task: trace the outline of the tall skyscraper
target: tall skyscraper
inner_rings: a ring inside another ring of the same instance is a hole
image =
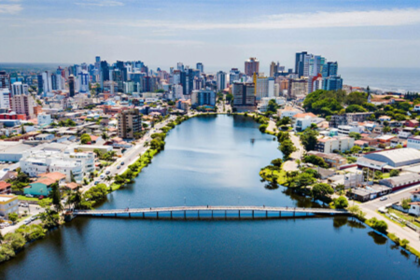
[[[200,74],[204,73],[204,68],[203,63],[199,62],[196,64],[196,69],[199,70]]]
[[[21,82],[16,82],[12,84],[11,89],[12,89],[11,94],[12,97],[16,95],[27,95],[29,94],[28,89],[28,85]]]
[[[322,86],[324,90],[330,90],[334,91],[337,90],[341,90],[343,85],[343,79],[339,76],[330,76],[328,77],[323,79],[323,83]]]
[[[69,90],[69,95],[70,97],[74,97],[76,88],[74,75],[70,75],[68,80]]]
[[[307,54],[306,50],[305,52],[297,53],[296,52],[295,69],[295,74],[299,75],[297,76],[299,77],[304,76],[304,61],[305,57]]]
[[[184,70],[184,66],[182,62],[178,62],[177,65],[177,70],[182,71],[183,73]]]
[[[29,120],[36,117],[34,108],[36,105],[35,101],[31,95],[16,95],[11,98],[11,109],[18,114],[25,114]]]
[[[0,88],[9,88],[9,78],[6,72],[7,71],[0,71]]]
[[[323,65],[322,72],[322,76],[325,78],[331,76],[336,76],[338,72],[338,63],[336,62],[327,62],[327,63]]]
[[[85,94],[89,93],[89,75],[87,71],[85,70],[83,70],[79,72],[77,78],[78,76],[78,89],[79,93],[83,93]]]
[[[239,72],[238,68],[232,68],[229,73],[229,83],[231,86],[234,82],[239,80],[241,75],[240,70]]]
[[[44,94],[49,93],[52,91],[52,85],[51,76],[49,72],[50,71],[46,71],[42,73],[43,91]]]
[[[270,67],[270,77],[275,77],[277,72],[279,71],[279,62],[275,63],[276,62],[271,62]]]
[[[217,73],[216,79],[217,83],[217,91],[223,91],[226,87],[227,86],[226,79],[226,73],[222,71],[220,71],[218,72]]]
[[[254,92],[255,92],[253,83],[244,83],[235,82],[232,86],[232,93],[234,97],[233,105],[236,107],[251,107],[255,106],[255,96]]]
[[[245,61],[245,74],[248,76],[253,76],[254,73],[258,73],[259,71],[259,61],[254,57],[252,57]]]

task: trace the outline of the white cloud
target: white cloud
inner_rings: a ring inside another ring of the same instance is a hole
[[[124,4],[123,2],[110,0],[88,0],[90,1],[81,2],[77,2],[75,3],[76,5],[87,6],[107,7],[123,6]]]
[[[232,23],[194,22],[190,22],[186,23],[180,22],[146,20],[134,22],[115,22],[115,24],[122,24],[137,27],[151,27],[175,29],[201,30],[224,29],[256,29],[261,30],[284,29],[319,28],[342,27],[356,27],[379,26],[399,26],[420,23],[420,9],[394,9],[392,10],[366,11],[332,12],[321,12],[309,13],[285,14],[273,15],[244,22]]]
[[[0,14],[17,14],[23,9],[21,5],[19,4],[0,4]]]

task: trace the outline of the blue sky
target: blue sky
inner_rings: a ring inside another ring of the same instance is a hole
[[[193,66],[198,61],[202,61],[207,69],[218,70],[233,67],[243,68],[243,61],[250,56],[256,56],[265,70],[271,61],[278,61],[287,67],[293,67],[294,53],[302,50],[321,55],[338,62],[341,67],[419,67],[420,31],[420,1],[416,0],[287,0],[254,0],[207,0],[158,1],[130,0],[0,0],[0,29],[1,43],[0,62],[67,62],[71,63],[92,62],[96,54],[109,61],[122,60],[143,60],[149,65],[167,68],[180,61]]]

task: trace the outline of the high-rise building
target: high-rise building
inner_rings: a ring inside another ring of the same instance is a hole
[[[12,84],[11,88],[12,92],[11,96],[20,95],[24,94],[27,95],[29,94],[28,89],[28,85],[26,84],[22,84],[22,82],[16,82]]]
[[[295,74],[297,74],[299,78],[300,77],[304,76],[304,61],[305,57],[307,54],[306,50],[305,52],[297,53],[296,52],[295,67]]]
[[[307,78],[305,79],[290,79],[289,82],[289,88],[288,90],[289,98],[294,98],[299,95],[306,95],[308,91],[308,80]]]
[[[253,76],[254,74],[259,72],[259,61],[254,57],[252,57],[245,61],[245,74],[248,76]]]
[[[68,81],[69,91],[69,95],[70,97],[74,97],[76,89],[76,87],[74,75],[70,75]]]
[[[232,93],[234,97],[233,103],[234,107],[254,107],[256,102],[255,97],[254,83],[246,83],[234,82],[232,86]]]
[[[138,133],[140,133],[142,129],[141,122],[141,115],[138,109],[128,109],[121,111],[118,115],[118,135],[120,138],[127,139],[133,139],[138,137]]]
[[[184,66],[182,62],[178,62],[177,65],[177,70],[181,71],[182,73],[184,70]]]
[[[276,62],[271,62],[270,67],[270,77],[276,77],[276,75],[279,70],[279,62],[275,63]]]
[[[268,77],[262,77],[264,76],[259,77],[255,75],[255,92],[256,100],[258,101],[265,97],[268,97],[269,88],[269,84]],[[274,79],[273,81],[273,88],[274,86]]]
[[[3,71],[0,71],[0,88],[9,88],[9,78],[6,72],[6,71],[1,70]]]
[[[322,72],[322,77],[326,78],[327,77],[332,76],[336,76],[338,72],[338,63],[336,62],[327,62],[327,63],[323,65]]]
[[[214,91],[210,90],[194,90],[192,93],[191,97],[191,102],[192,106],[196,107],[197,106],[209,105],[210,106],[215,106],[216,102],[216,94]]]
[[[36,117],[34,109],[36,107],[36,103],[31,95],[16,95],[12,97],[11,98],[11,109],[17,114],[25,114],[29,120]]]
[[[10,109],[10,93],[8,88],[0,88],[0,109]]]
[[[196,69],[199,70],[200,74],[204,73],[204,68],[203,63],[200,62],[196,64]]]
[[[83,70],[79,72],[77,77],[78,79],[78,80],[77,84],[79,93],[88,94],[89,92],[89,83],[90,79],[89,78],[89,73],[85,70]]]
[[[42,73],[43,91],[44,94],[52,92],[52,85],[51,76],[49,72],[50,71],[46,71]]]
[[[239,68],[232,68],[229,73],[229,84],[231,85],[235,82],[239,80],[240,80],[241,74],[239,70],[237,69]]]
[[[339,76],[330,76],[328,77],[323,79],[323,83],[322,86],[324,90],[330,90],[334,91],[337,90],[341,90],[343,86],[343,79]]]
[[[217,86],[217,91],[223,91],[226,87],[227,86],[226,81],[226,73],[222,71],[218,71],[216,76]]]

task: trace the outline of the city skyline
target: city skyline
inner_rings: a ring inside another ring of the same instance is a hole
[[[70,1],[63,3],[47,0],[33,2],[22,0],[1,0],[0,5],[0,21],[4,28],[0,32],[1,36],[9,39],[4,41],[0,62],[54,63],[71,63],[90,62],[94,56],[99,55],[109,61],[142,59],[150,65],[167,69],[180,61],[194,68],[196,62],[202,62],[209,70],[225,70],[235,67],[242,69],[244,60],[254,56],[260,60],[262,71],[266,73],[271,61],[278,61],[287,68],[293,68],[295,51],[303,51],[323,55],[331,61],[340,61],[341,67],[418,67],[419,61],[415,59],[420,40],[417,30],[420,24],[420,4],[409,0],[399,1],[398,6],[390,1],[340,1],[333,3],[329,1],[301,1],[297,4],[283,1],[265,1],[261,3],[232,1],[228,3],[216,0],[211,3],[186,1],[152,3],[144,1],[123,0],[119,1]]]

